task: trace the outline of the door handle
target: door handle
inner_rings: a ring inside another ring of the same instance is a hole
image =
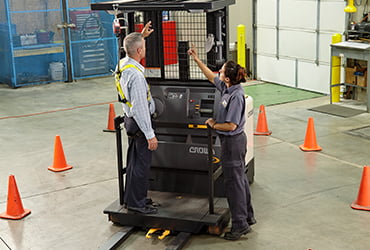
[[[74,28],[77,26],[73,23],[68,24],[70,23],[64,23],[62,24],[58,24],[56,25],[58,29],[62,29],[65,28],[63,29],[70,28]]]

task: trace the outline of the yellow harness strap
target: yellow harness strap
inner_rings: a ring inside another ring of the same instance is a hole
[[[132,106],[133,105],[129,102],[127,100],[123,92],[121,87],[120,82],[121,75],[123,71],[129,68],[134,68],[138,70],[139,72],[143,73],[138,67],[132,64],[128,64],[126,65],[120,69],[120,71],[115,74],[115,81],[117,90],[120,96],[120,101],[126,104],[131,108]],[[147,100],[149,101],[150,99],[150,88],[149,88]]]

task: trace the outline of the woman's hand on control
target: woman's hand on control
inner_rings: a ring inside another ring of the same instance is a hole
[[[206,120],[205,124],[209,125],[211,128],[214,128],[214,126],[216,123],[216,121],[212,118],[210,118]]]

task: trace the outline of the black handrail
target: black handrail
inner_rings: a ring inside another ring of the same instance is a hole
[[[213,159],[213,145],[212,130],[210,126],[208,125],[207,124],[208,134],[208,167],[209,187],[209,212],[210,214],[214,214],[214,186]]]
[[[125,121],[123,116],[117,116],[114,120],[115,130],[116,136],[117,158],[118,177],[119,187],[119,197],[120,205],[124,205],[124,179],[123,177],[126,173],[126,169],[123,165],[122,144],[121,124]],[[214,215],[214,182],[222,173],[220,168],[216,171],[214,171],[213,154],[213,136],[212,129],[207,125],[208,131],[208,162],[209,196],[208,195],[209,203],[209,213]]]
[[[123,167],[122,147],[121,127],[121,125],[124,121],[124,117],[122,116],[116,116],[114,120],[115,130],[116,136],[117,156],[118,177],[119,185],[119,195],[120,205],[124,205],[124,181],[123,176],[126,172],[126,168]]]

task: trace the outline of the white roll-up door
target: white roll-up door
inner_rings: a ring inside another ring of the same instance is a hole
[[[330,50],[331,38],[334,33],[338,33],[342,34],[345,30],[345,14],[344,9],[346,2],[342,0],[255,0],[256,17],[255,19],[256,39],[255,43],[256,61],[256,75],[258,79],[322,93],[329,94],[330,70]]]

